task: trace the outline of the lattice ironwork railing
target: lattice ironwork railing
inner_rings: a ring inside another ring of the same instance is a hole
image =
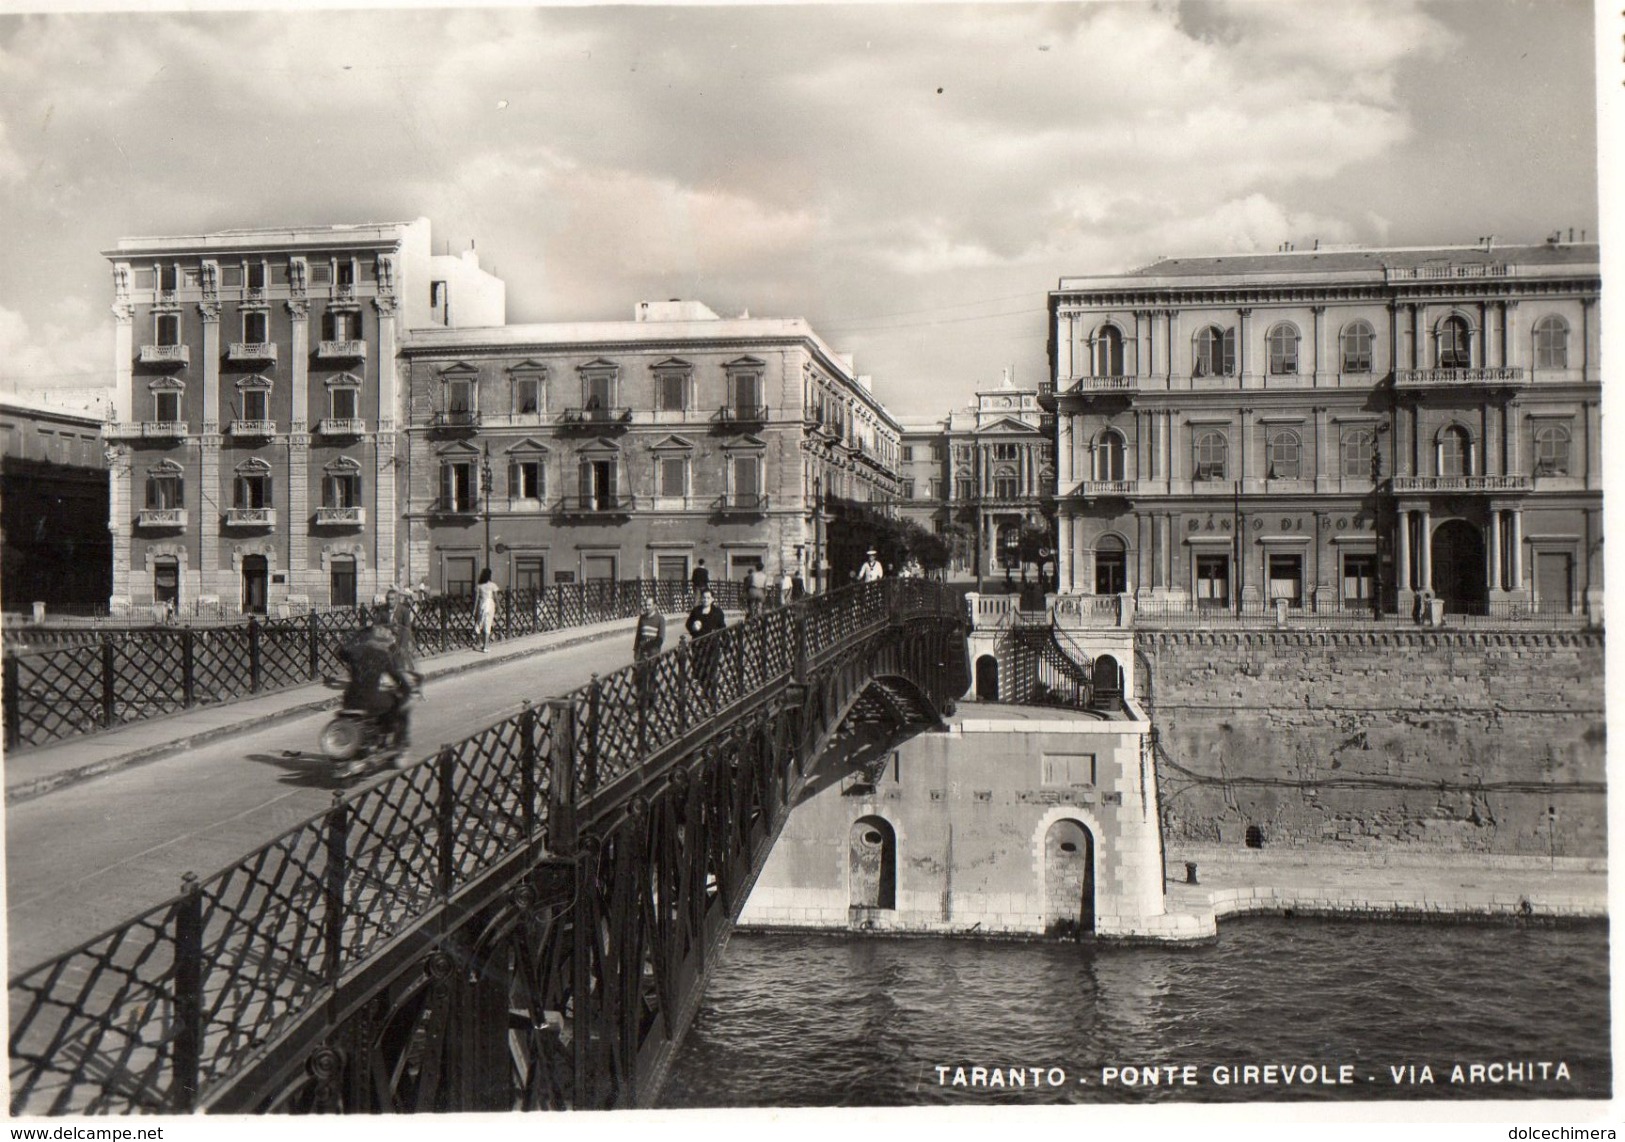
[[[357,610],[339,609],[287,618],[249,619],[240,624],[188,627],[160,627],[85,632],[75,644],[6,654],[4,675],[5,743],[7,750],[25,749],[208,703],[229,701],[342,673],[338,648],[363,622]],[[647,593],[667,612],[687,609],[692,600],[688,582],[668,580],[598,581],[500,593],[492,637],[499,640],[637,616]],[[417,609],[412,635],[417,654],[434,655],[478,645],[472,606],[467,598],[445,596],[429,599]],[[738,607],[739,584],[722,583],[713,588],[724,607]]]
[[[828,659],[859,644],[888,620],[926,611],[952,616],[956,601],[943,592],[880,583],[853,588],[728,628],[497,723],[336,804],[211,877],[189,881],[178,896],[10,980],[12,1114],[189,1111],[248,1056],[273,1042],[334,986],[526,845],[544,843],[550,852],[571,852],[574,812],[554,821],[558,807],[578,805],[640,760],[732,706],[782,687],[806,668],[813,644]],[[165,685],[173,685],[177,659],[198,648],[177,636],[162,659]],[[718,827],[747,828],[752,818],[737,807]],[[627,605],[625,597],[605,591],[597,605]]]

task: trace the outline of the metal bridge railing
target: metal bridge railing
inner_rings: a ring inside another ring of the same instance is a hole
[[[278,1038],[380,951],[515,855],[540,845],[550,852],[567,851],[574,807],[650,754],[744,698],[784,684],[815,662],[832,660],[893,618],[954,612],[955,600],[935,583],[895,580],[808,599],[673,649],[654,661],[595,680],[564,697],[530,707],[335,805],[201,881],[189,876],[180,894],[10,980],[12,1114],[189,1112],[243,1060]]]

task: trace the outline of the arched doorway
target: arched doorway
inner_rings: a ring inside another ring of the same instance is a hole
[[[978,699],[996,702],[999,698],[998,660],[993,655],[983,655],[977,659],[975,670],[975,693]]]
[[[896,908],[896,835],[891,823],[878,816],[865,816],[855,820],[849,832],[849,909],[854,912],[877,909],[892,910]]]
[[[1077,938],[1093,934],[1095,927],[1095,891],[1094,840],[1088,829],[1075,819],[1062,819],[1051,825],[1046,833],[1044,847],[1045,931],[1048,935]]]
[[[1096,657],[1093,666],[1091,678],[1093,703],[1097,708],[1112,709],[1120,705],[1123,695],[1123,677],[1121,667],[1112,656],[1103,654]]]
[[[1127,591],[1127,569],[1126,546],[1121,538],[1114,535],[1105,535],[1100,538],[1095,547],[1095,576],[1094,593],[1098,595],[1110,595],[1121,594]]]
[[[1431,551],[1432,567],[1431,588],[1435,596],[1443,601],[1447,613],[1482,613],[1487,599],[1487,587],[1484,540],[1481,529],[1466,520],[1452,519],[1442,523],[1433,531]]]
[[[241,609],[243,613],[263,615],[267,613],[268,560],[262,555],[245,555],[242,560],[242,596]]]

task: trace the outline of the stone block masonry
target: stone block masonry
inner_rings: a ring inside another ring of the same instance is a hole
[[[1159,734],[1159,784],[1170,843],[1364,850],[1397,848],[1556,857],[1599,857],[1606,853],[1604,642],[1601,632],[1190,632],[1140,632],[1136,639],[1137,692]]]

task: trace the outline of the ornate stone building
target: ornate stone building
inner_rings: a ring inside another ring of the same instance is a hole
[[[965,539],[951,572],[982,578],[998,576],[1008,569],[1020,574],[1022,563],[1019,540],[1024,530],[1053,532],[1053,490],[1055,486],[1053,414],[1040,407],[1039,388],[1015,389],[1007,376],[999,387],[977,391],[975,404],[939,420],[906,422],[902,437],[902,494],[900,514],[939,534],[956,528]],[[1035,552],[1028,552],[1026,562],[1036,565]]]
[[[833,351],[800,319],[723,318],[697,302],[641,302],[630,321],[536,324],[500,328],[415,331],[402,345],[402,386],[410,392],[406,520],[410,535],[405,572],[436,590],[466,594],[484,566],[506,587],[532,588],[564,582],[647,577],[687,580],[702,559],[713,580],[738,580],[758,561],[773,576],[800,569],[809,587],[825,579],[832,539],[823,506],[837,499],[884,509],[896,498],[899,426],[844,357]]]
[[[1148,605],[1236,608],[1283,599],[1290,608],[1411,610],[1419,592],[1431,592],[1450,612],[1485,613],[1523,607],[1600,613],[1603,592],[1598,247],[1555,237],[1539,246],[1283,250],[1271,255],[1165,259],[1123,276],[1063,278],[1051,295],[1053,388],[1044,397],[1057,408],[1061,591],[1085,595],[1131,593]]]
[[[398,564],[397,434],[404,406],[394,363],[401,331],[414,326],[499,325],[504,319],[504,285],[480,269],[473,253],[433,255],[427,219],[406,223],[227,231],[199,235],[124,239],[104,254],[113,262],[116,327],[114,402],[105,432],[109,447],[114,610],[158,602],[262,613],[275,604],[340,605],[368,600],[396,577]]]

